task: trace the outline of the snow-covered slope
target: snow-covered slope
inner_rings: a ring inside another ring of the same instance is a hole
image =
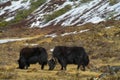
[[[43,27],[52,25],[67,26],[78,25],[76,26],[82,25],[86,23],[92,22],[93,23],[98,23],[102,21],[105,21],[112,18],[119,20],[120,18],[120,0],[115,0],[118,2],[114,3],[116,4],[110,5],[110,0],[89,0],[89,1],[85,3],[81,2],[83,0],[46,0],[46,2],[42,5],[29,15],[27,19],[26,19],[28,22],[26,24],[31,27]],[[12,5],[4,8],[0,11],[0,15],[4,13],[6,11],[11,12],[21,8],[25,8],[28,9],[30,4],[30,1],[28,0],[24,3],[20,3],[24,0],[20,0],[16,1],[12,1]],[[53,19],[47,22],[46,21],[46,15],[52,14],[57,11],[58,11],[66,6],[66,5],[70,5],[71,7],[71,9],[65,13],[56,17]],[[5,21],[10,21],[8,20],[14,19],[14,16],[10,16],[10,17],[5,19]],[[8,15],[12,15],[12,12],[11,14]],[[18,5],[20,6],[17,6]]]
[[[84,24],[90,22],[94,23],[98,23],[98,22],[106,20],[112,18],[110,17],[115,17],[116,19],[120,19],[120,16],[117,15],[120,15],[120,2],[116,3],[118,4],[113,5],[109,5],[109,1],[107,0],[93,0],[87,3],[80,3],[80,0],[79,0],[75,2],[71,2],[67,0],[68,1],[65,1],[62,5],[58,5],[55,9],[54,11],[59,10],[61,8],[65,6],[66,5],[71,5],[72,7],[73,8],[64,14],[52,20],[47,23],[44,23],[45,20],[43,16],[45,14],[51,14],[53,11],[49,12],[44,12],[44,9],[48,7],[46,6],[43,10],[43,8],[41,9],[40,7],[39,11],[41,12],[38,12],[38,10],[35,12],[33,13],[37,13],[34,15],[38,14],[37,15],[36,17],[38,17],[33,19],[35,19],[33,23],[32,22],[31,27],[38,26],[38,27],[42,27],[52,25],[59,25],[64,26],[79,25]],[[44,4],[45,5],[47,5],[48,2]]]
[[[1,18],[5,18],[5,21],[9,21],[13,19],[14,19],[15,16],[18,10],[27,9],[31,8],[30,7],[30,0],[25,0],[27,1],[23,0],[17,0],[13,1],[9,0],[3,0],[0,5],[0,16]]]

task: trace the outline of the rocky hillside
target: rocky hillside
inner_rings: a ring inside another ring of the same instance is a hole
[[[111,19],[119,20],[120,18],[120,1],[118,0],[34,0],[36,1],[28,0],[6,0],[7,1],[3,0],[5,2],[1,2],[0,5],[0,26],[6,26],[10,23],[16,23],[21,22],[25,24],[24,26],[35,27],[42,27],[54,25],[65,26],[73,26],[73,25],[77,26],[85,24],[90,22],[94,23],[98,23],[102,21],[105,21]]]

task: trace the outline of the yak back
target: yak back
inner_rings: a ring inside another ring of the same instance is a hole
[[[45,49],[41,47],[35,47],[29,48],[31,47],[27,47],[23,48],[20,52],[20,57],[23,57],[27,59],[34,56],[45,55],[43,54],[47,55],[47,53]]]
[[[53,53],[53,57],[57,57],[62,56],[67,57],[65,56],[74,55],[78,56],[82,55],[86,55],[86,53],[83,47],[78,47],[74,46],[76,47],[72,47],[60,46],[56,46],[54,49]]]
[[[75,47],[77,46],[73,47],[60,46],[56,46],[54,49],[53,53],[53,57],[58,57],[56,58],[61,57],[70,57],[70,55],[72,59],[73,58],[77,56],[80,57],[80,56],[83,57],[87,55],[83,47]]]

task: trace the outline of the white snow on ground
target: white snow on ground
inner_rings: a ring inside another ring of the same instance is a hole
[[[86,30],[82,30],[77,33],[81,33],[89,31],[91,29],[84,29]]]
[[[99,17],[93,17],[93,18],[87,21],[88,22],[94,23],[98,23],[102,21],[104,21],[106,20]]]
[[[45,27],[42,25],[44,25],[44,21],[39,21],[39,19],[44,20],[44,17],[43,16],[47,14],[52,14],[52,13],[65,7],[66,5],[71,4],[74,2],[69,2],[67,1],[62,5],[59,6],[55,4],[53,4],[57,6],[55,7],[59,7],[54,10],[50,12],[49,11],[45,12],[43,11],[47,8],[49,7],[47,6],[45,6],[43,9],[43,6],[48,4],[49,4],[51,0],[47,0],[44,4],[42,4],[39,8],[34,11],[33,15],[37,15],[36,18],[36,19],[31,25],[31,27],[38,27],[39,26],[41,28]],[[36,13],[37,11],[38,13]],[[38,11],[39,11],[40,12],[38,12]]]
[[[52,33],[54,34],[46,35],[44,36],[46,37],[53,37],[51,38],[57,37],[56,33]]]
[[[91,29],[84,29],[86,30],[82,30],[78,32],[77,31],[66,33],[61,34],[60,36],[64,36],[76,34],[86,32],[90,30]],[[50,37],[54,38],[58,36],[58,35],[55,34],[57,33],[52,33],[54,34],[46,35],[44,36],[46,37]]]
[[[75,21],[74,20],[80,16],[81,18],[80,14],[81,15],[86,11],[90,9],[95,5],[99,3],[101,1],[95,0],[89,3],[81,4],[83,5],[79,4],[81,5],[79,6],[75,8],[74,8],[66,13],[62,15],[51,21],[44,25],[40,25],[43,26],[47,26],[54,22],[55,25],[61,21],[62,20],[66,20],[60,25],[64,26],[68,26],[73,25],[75,24],[71,22]],[[71,3],[72,2],[66,2],[65,1],[66,5]],[[89,16],[87,15],[83,16],[85,15],[82,16],[83,18]],[[78,23],[80,20],[82,19],[78,19]],[[71,4],[71,5],[72,5],[73,4]],[[77,23],[77,22],[76,21],[76,23]]]
[[[13,12],[16,12],[16,10],[23,9],[29,9],[30,7],[30,3],[31,5],[30,0],[27,0],[27,2],[24,2],[24,0],[18,0],[16,1],[11,1],[11,5],[9,6],[4,7],[6,8],[0,9],[0,16],[7,13],[8,14],[8,18],[7,16],[4,17],[6,17],[5,21],[9,21],[12,20],[15,15],[10,14]],[[10,16],[11,15],[13,16]]]
[[[115,26],[109,26],[104,28],[109,29]]]
[[[33,23],[32,22],[31,28],[34,27],[39,26],[40,22],[41,21],[37,21]],[[42,27],[41,26],[41,28],[42,28]]]
[[[41,24],[37,27],[41,27],[39,28],[51,25],[56,25],[60,23],[62,27],[63,26],[79,25],[80,25],[91,22],[91,23],[95,23],[95,24],[100,22],[103,21],[104,21],[108,18],[110,19],[111,16],[109,15],[112,14],[112,18],[114,16],[116,16],[120,14],[120,2],[116,3],[118,4],[113,5],[109,5],[109,1],[107,0],[93,0],[87,3],[80,3],[80,1],[73,2],[72,2],[68,0],[62,5],[60,7],[59,5],[57,9],[53,11],[53,12],[57,10],[62,8],[66,5],[68,5],[68,4],[72,6],[72,9],[64,14],[52,20],[47,23],[41,23],[43,24],[39,23]],[[44,20],[43,20],[39,22],[44,22]],[[50,12],[46,14],[52,13],[52,12]],[[77,6],[76,7],[76,2],[77,2]]]
[[[0,4],[2,4],[8,1],[11,1],[9,0],[0,0]]]
[[[29,38],[21,38],[19,39],[0,39],[0,44],[11,42],[18,41],[27,40]]]
[[[4,14],[6,12],[1,10],[0,11],[0,15]]]
[[[20,1],[12,1],[10,6],[8,6],[3,9],[2,9],[1,13],[2,13],[7,10],[9,10],[9,12],[12,12],[16,10],[21,8],[25,8],[25,9],[29,7],[30,3],[30,0],[26,1],[28,2],[22,3],[23,0],[18,0]]]
[[[73,31],[75,32],[71,32],[62,34],[60,35],[63,36],[74,34],[77,34],[77,31]]]
[[[89,31],[91,29],[87,29],[83,30],[71,32],[64,33],[60,35],[61,36],[64,36],[77,34]],[[54,34],[45,35],[45,37],[49,37],[53,38],[60,36],[58,35],[56,33],[52,33]]]
[[[76,31],[67,33],[61,34],[61,36],[65,36],[68,35],[81,33],[89,31],[91,29],[84,29],[86,30],[82,30],[78,32]]]
[[[23,45],[27,46],[38,46],[40,44],[35,44],[34,44],[27,43]]]
[[[32,29],[34,27],[38,27],[39,26],[40,28],[44,27],[39,25],[42,25],[44,24],[44,21],[38,21],[40,20],[44,20],[44,15],[48,14],[48,12],[44,12],[44,10],[49,6],[44,6],[47,4],[52,0],[48,0],[37,9],[31,14],[36,16],[36,17],[34,21],[30,24]],[[31,18],[30,16],[29,18]],[[43,9],[43,7],[44,7],[44,8]],[[37,13],[36,14],[36,12],[37,12]]]
[[[55,48],[53,48],[49,50],[51,51],[52,53],[54,49]]]
[[[14,19],[14,15],[13,17],[8,17],[10,18],[5,19],[5,21],[9,21]]]

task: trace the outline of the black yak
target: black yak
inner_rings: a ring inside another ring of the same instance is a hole
[[[44,65],[48,64],[47,63],[48,54],[47,53],[45,49],[45,48],[40,47],[36,47],[28,48],[30,47],[27,47],[23,48],[20,52],[20,56],[18,62],[20,70],[21,69],[26,69],[31,65],[29,64],[34,64],[38,62],[41,66],[41,69],[44,69]]]
[[[58,61],[61,66],[61,70],[65,69],[66,70],[67,63],[68,64],[77,64],[78,65],[77,68],[78,70],[81,65],[82,65],[84,71],[85,69],[85,65],[86,67],[89,63],[89,58],[86,52],[85,53],[85,49],[82,47],[72,47],[60,46],[56,46],[53,51],[52,57],[54,57],[48,61],[49,69],[49,70],[53,70],[56,64],[56,61]]]

